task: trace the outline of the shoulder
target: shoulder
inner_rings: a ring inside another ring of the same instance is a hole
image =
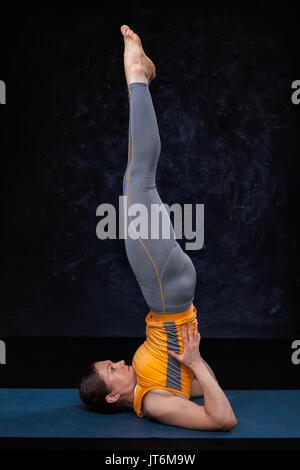
[[[160,409],[166,406],[167,403],[170,408],[174,406],[182,401],[188,400],[188,398],[184,396],[175,395],[171,391],[160,389],[153,389],[146,393],[144,397],[143,396],[142,410],[145,416],[151,418],[158,413]]]

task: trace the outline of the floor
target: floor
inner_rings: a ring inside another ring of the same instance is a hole
[[[233,408],[239,424],[229,432],[199,431],[164,425],[146,418],[138,418],[133,411],[114,415],[103,415],[90,412],[81,404],[77,389],[18,389],[2,388],[0,392],[0,438],[94,438],[119,439],[125,438],[146,439],[150,438],[169,439],[210,439],[231,439],[300,438],[300,390],[224,390]],[[203,404],[203,398],[192,399],[199,404]]]

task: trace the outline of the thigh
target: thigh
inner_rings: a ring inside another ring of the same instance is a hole
[[[175,233],[168,213],[164,207],[156,188],[153,188],[144,192],[136,193],[130,195],[130,207],[136,204],[141,204],[146,215],[146,223],[143,227],[136,222],[137,218],[127,214],[127,237],[125,240],[125,246],[128,259],[131,266],[138,281],[149,287],[153,287],[157,286],[157,281],[172,250],[176,241]],[[139,238],[134,239],[129,235],[133,233]],[[136,229],[130,230],[130,225]],[[153,238],[154,233],[157,238]]]

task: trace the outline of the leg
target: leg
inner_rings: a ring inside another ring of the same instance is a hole
[[[148,215],[148,239],[141,235],[134,239],[129,237],[125,238],[125,246],[128,259],[144,297],[151,310],[156,313],[178,313],[188,309],[193,299],[196,280],[196,273],[193,263],[177,242],[168,213],[164,207],[156,188],[156,171],[161,149],[160,137],[154,108],[148,84],[156,77],[156,70],[154,64],[145,54],[139,36],[132,31],[126,24],[120,28],[124,38],[125,47],[124,56],[124,66],[128,89],[129,107],[129,132],[128,161],[123,180],[123,195],[127,197],[127,212],[131,205],[138,203],[146,207]],[[151,237],[151,204],[158,204],[162,209],[162,226],[167,227],[170,234],[169,238],[164,238],[160,229],[158,239]],[[132,217],[127,213],[128,226],[132,221]]]
[[[193,263],[177,242],[173,228],[167,211],[163,206],[156,187],[156,171],[161,149],[160,137],[154,108],[148,84],[143,82],[133,82],[128,85],[129,109],[130,114],[129,123],[129,138],[128,161],[123,180],[123,195],[127,197],[127,211],[131,205],[138,203],[142,204],[147,208],[148,218],[148,238],[139,237],[135,240],[127,236],[125,243],[126,252],[129,262],[146,301],[151,310],[156,313],[178,313],[188,309],[193,299],[196,280],[196,273]],[[162,222],[169,228],[170,238],[163,238],[160,230],[158,239],[151,238],[151,204],[159,204],[162,208]],[[127,212],[129,225],[133,219]]]

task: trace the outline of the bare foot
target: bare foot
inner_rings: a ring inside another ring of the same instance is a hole
[[[156,76],[156,69],[153,63],[146,55],[143,49],[141,41],[138,35],[131,30],[126,24],[120,27],[122,35],[123,34],[125,46],[124,53],[124,65],[125,73],[128,85],[135,81],[142,81],[149,84]]]

